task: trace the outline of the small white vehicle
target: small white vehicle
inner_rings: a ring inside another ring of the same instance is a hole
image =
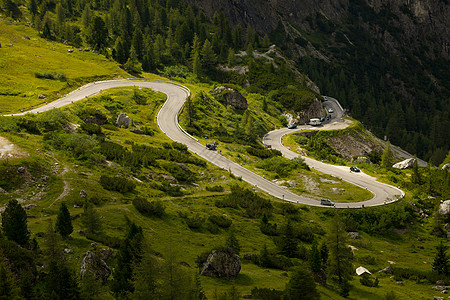
[[[314,119],[310,119],[309,125],[313,126],[317,126],[321,125],[320,119],[316,118],[312,118]]]

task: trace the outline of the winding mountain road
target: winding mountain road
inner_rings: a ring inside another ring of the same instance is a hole
[[[188,149],[203,158],[219,167],[231,172],[236,176],[240,176],[244,181],[269,194],[283,200],[314,206],[321,206],[319,200],[298,195],[269,181],[214,151],[208,150],[194,138],[188,135],[180,126],[177,119],[180,111],[190,93],[188,89],[180,85],[163,81],[121,80],[108,80],[88,84],[53,102],[38,108],[23,113],[11,114],[6,116],[19,116],[28,113],[39,113],[64,106],[96,94],[103,90],[118,87],[126,87],[135,86],[149,88],[167,94],[167,100],[162,107],[157,116],[157,122],[159,127],[170,139],[187,145]],[[306,162],[314,169],[341,178],[346,181],[366,188],[374,194],[373,198],[364,202],[344,203],[336,203],[336,208],[359,208],[363,205],[367,207],[381,205],[395,200],[404,195],[402,191],[394,187],[376,181],[376,179],[365,174],[350,173],[347,167],[340,167],[322,163],[309,158],[305,158]],[[281,151],[288,158],[298,157],[296,153],[290,151],[281,144],[281,136],[294,131],[286,129],[280,129],[269,133],[265,138],[266,141],[271,141],[272,147]],[[326,124],[327,128],[341,128],[347,124],[332,121]]]

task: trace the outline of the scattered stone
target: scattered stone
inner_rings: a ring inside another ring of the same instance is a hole
[[[353,239],[359,239],[361,238],[359,232],[348,232],[348,236],[352,238]]]
[[[434,296],[433,300],[444,300],[444,297],[442,297]]]
[[[410,158],[403,161],[397,163],[392,166],[393,168],[400,169],[408,169],[413,167],[415,160],[414,158]]]
[[[38,99],[45,99],[48,97],[46,95],[40,94],[38,95]]]
[[[130,132],[141,135],[145,134],[145,132],[141,130],[136,128],[132,128],[131,130],[130,128]]]
[[[225,246],[222,250],[213,250],[207,259],[200,274],[206,276],[226,279],[231,280],[236,278],[239,273],[241,269],[241,265],[239,256],[235,254],[234,249]]]
[[[71,53],[75,50],[71,49],[66,50],[70,53]]]
[[[244,294],[240,296],[244,299],[252,299],[252,295],[250,294]]]
[[[99,257],[93,251],[87,251],[82,261],[81,265],[80,274],[82,280],[88,271],[90,273],[97,279],[102,280],[103,283],[106,283],[107,279],[111,275],[111,271],[108,265]]]
[[[91,248],[96,247],[97,243],[94,242],[90,244],[90,246]]]
[[[417,237],[417,241],[422,241],[422,238],[421,237]]]
[[[75,204],[74,203],[73,208],[82,208],[82,206],[77,204]]]
[[[432,289],[434,289],[438,291],[448,290],[449,286],[441,285],[436,285],[438,286],[433,286]]]
[[[131,124],[131,118],[125,114],[124,113],[120,113],[117,118],[116,121],[116,125],[118,126],[122,126],[126,128],[128,128]]]
[[[29,205],[24,205],[23,208],[25,210],[29,210],[37,207],[37,205],[33,204],[27,204]]]
[[[450,200],[445,200],[447,201],[441,202],[439,209],[439,213],[445,217],[449,217],[450,215]]]
[[[73,254],[73,250],[69,248],[65,248],[64,251],[66,254]]]
[[[446,285],[446,284],[444,280],[437,280],[435,284],[438,285],[442,286]]]
[[[108,248],[102,248],[100,251],[100,255],[102,260],[106,260],[113,256],[114,255],[114,251],[112,249]]]
[[[396,284],[401,285],[403,285],[403,281],[397,281]]]
[[[391,266],[387,266],[387,267],[377,272],[380,273],[393,274],[393,270],[392,270]]]
[[[225,86],[219,86],[221,87],[217,87],[214,91],[215,92],[222,95],[223,99],[227,105],[231,105],[234,109],[246,110],[248,108],[248,104],[246,98],[240,94],[237,90],[232,89]]]
[[[441,169],[443,170],[447,170],[450,169],[450,163],[446,163],[448,164],[443,165]]]
[[[80,193],[80,197],[82,198],[86,198],[87,196],[87,194],[85,190],[81,190]]]
[[[21,166],[21,167],[18,168],[17,171],[18,174],[22,174],[26,172],[26,168]]]
[[[85,231],[80,230],[79,229],[77,233],[81,236],[86,236],[86,235]]]

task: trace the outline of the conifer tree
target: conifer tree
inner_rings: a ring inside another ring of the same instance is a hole
[[[322,260],[321,262],[320,252],[318,248],[317,243],[318,242],[314,241],[311,247],[311,249],[308,258],[309,263],[310,267],[313,272],[318,272],[321,270],[321,266]]]
[[[381,162],[381,166],[387,168],[388,168],[392,167],[393,163],[393,155],[391,147],[390,141],[387,141],[385,148],[382,155]]]
[[[288,257],[294,257],[297,255],[298,247],[298,243],[295,238],[294,233],[294,231],[290,220],[288,218],[288,220],[284,228],[282,236],[281,249],[282,254]]]
[[[227,246],[233,249],[238,256],[240,252],[240,247],[238,239],[236,237],[233,229],[232,228],[229,232],[226,242],[226,246]]]
[[[211,43],[209,40],[205,40],[205,41],[201,50],[201,62],[207,72],[211,71],[214,67],[217,61],[217,57],[214,51]]]
[[[8,239],[16,242],[21,245],[23,245],[27,243],[29,239],[29,235],[27,225],[27,215],[25,211],[22,207],[17,200],[10,200],[7,205],[6,209],[2,214],[2,223],[3,231]]]
[[[81,221],[83,225],[86,229],[87,233],[94,234],[100,232],[102,228],[101,223],[100,217],[98,215],[92,203],[91,203],[87,201],[86,202],[84,206],[84,212],[81,218]]]
[[[422,184],[422,181],[420,173],[419,174],[418,160],[416,155],[414,155],[414,159],[413,170],[412,168],[413,173],[411,177],[412,184],[413,183],[418,185]]]
[[[59,210],[55,226],[56,226],[56,230],[60,233],[62,237],[66,238],[67,237],[73,232],[73,228],[70,214],[65,203],[61,203],[60,210]]]
[[[320,295],[316,288],[316,284],[310,272],[306,269],[299,268],[294,272],[285,288],[284,295],[283,299],[290,300],[311,300],[320,299]]]
[[[2,259],[1,261],[0,259],[0,299],[20,299],[19,295],[19,291],[16,286],[14,276],[7,266],[5,266],[5,264]],[[1,254],[0,257],[2,257]]]
[[[446,275],[446,276],[450,274],[450,265],[449,258],[446,252],[448,247],[441,241],[439,245],[436,248],[437,252],[433,262],[432,265],[433,270],[435,270],[438,274],[442,275]]]

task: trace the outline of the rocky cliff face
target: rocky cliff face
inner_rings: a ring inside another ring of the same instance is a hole
[[[292,40],[303,36],[304,32],[309,32],[315,23],[310,21],[318,16],[333,21],[339,21],[351,15],[358,15],[362,26],[375,38],[382,40],[387,50],[397,52],[403,47],[413,52],[427,48],[426,54],[433,58],[438,57],[450,58],[450,2],[446,0],[352,0],[251,0],[189,0],[193,5],[202,9],[208,16],[212,17],[215,11],[221,12],[235,24],[240,23],[245,27],[249,25],[261,34],[270,34],[281,27]],[[297,46],[298,55],[312,54],[317,57],[321,56],[320,49],[316,49],[310,44]]]

